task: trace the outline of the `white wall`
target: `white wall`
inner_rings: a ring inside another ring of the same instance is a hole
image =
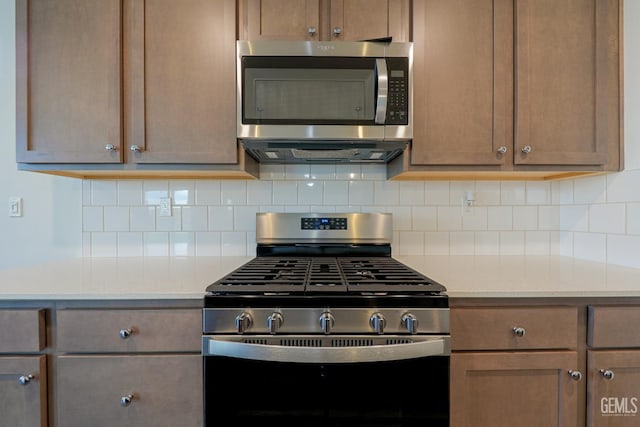
[[[17,171],[15,156],[15,11],[14,0],[0,0],[0,251],[0,269],[79,255],[81,251],[81,182],[76,180]],[[8,199],[13,196],[22,197],[24,214],[21,218],[9,218]]]
[[[24,218],[9,218],[0,208],[0,268],[69,256],[248,255],[254,252],[255,242],[253,214],[258,211],[386,211],[394,213],[394,254],[561,254],[640,268],[640,226],[640,121],[634,119],[640,116],[640,30],[632,22],[640,22],[640,1],[625,2],[625,172],[598,177],[558,182],[393,182],[384,180],[384,169],[379,166],[275,166],[262,168],[264,178],[260,181],[169,180],[147,181],[84,181],[16,171],[15,161],[14,12],[13,0],[0,0],[0,202],[7,203],[9,196],[23,196],[25,213]],[[159,217],[156,208],[158,197],[172,195],[175,205],[174,214],[171,218]],[[461,196],[467,189],[475,192],[477,205],[468,212],[461,208]]]

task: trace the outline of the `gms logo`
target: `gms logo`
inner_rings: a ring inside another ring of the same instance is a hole
[[[600,402],[601,414],[603,416],[636,416],[638,412],[638,397],[603,397]]]

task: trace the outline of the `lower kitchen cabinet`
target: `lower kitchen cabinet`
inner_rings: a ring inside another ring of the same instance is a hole
[[[0,426],[15,427],[47,427],[47,407],[46,403],[47,383],[46,356],[42,355],[32,356],[0,356]]]
[[[129,426],[142,427],[173,426],[194,427],[202,425],[202,357],[196,353],[192,355],[117,355],[59,356],[56,361],[57,381],[56,393],[57,403],[57,427],[98,427]]]
[[[515,426],[528,427],[576,426],[578,406],[578,374],[571,375],[577,365],[577,351],[548,351],[544,352],[498,352],[476,353],[454,353],[451,357],[451,395],[452,409],[450,426],[455,427],[474,426],[511,427]]]

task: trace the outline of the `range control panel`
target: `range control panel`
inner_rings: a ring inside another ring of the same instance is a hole
[[[332,218],[330,217],[316,218],[303,217],[301,220],[301,230],[348,230],[347,222],[347,218]]]

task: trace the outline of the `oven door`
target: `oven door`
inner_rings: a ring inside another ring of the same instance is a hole
[[[400,426],[406,427],[429,426],[449,426],[449,366],[450,336],[270,336],[203,336],[205,413],[205,426],[235,425],[322,426]]]

